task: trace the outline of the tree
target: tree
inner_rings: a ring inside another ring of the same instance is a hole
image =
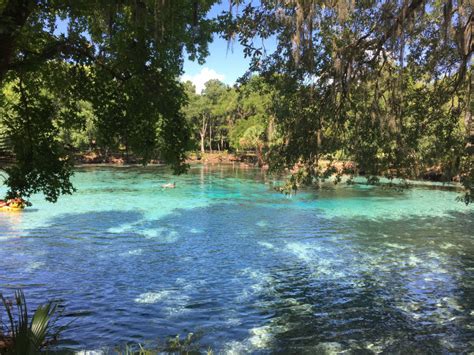
[[[260,117],[256,116],[252,116],[251,118],[243,120],[239,120],[234,128],[233,132],[232,139],[234,147],[238,148],[247,149],[255,149],[257,156],[258,166],[264,166],[263,148],[265,144],[265,128]]]
[[[62,124],[58,127],[60,140],[64,143],[66,147],[82,151],[88,150],[92,150],[95,142],[97,141],[98,133],[96,122],[97,119],[94,113],[93,108],[91,103],[87,101],[80,101],[77,103],[78,115],[78,120],[73,122],[72,126]]]
[[[239,87],[238,106],[239,117],[231,129],[230,136],[230,140],[233,147],[237,149],[253,149],[256,151],[258,163],[261,167],[265,164],[264,149],[275,141],[274,108],[274,92],[271,87],[264,82],[263,78],[256,76],[252,76],[249,80],[245,82]]]
[[[220,151],[224,146],[224,140],[226,139],[227,123],[230,113],[235,102],[233,96],[233,90],[229,88],[223,83],[218,80],[214,79],[205,83],[205,87],[201,95],[196,94],[194,86],[189,82],[185,83],[186,91],[188,98],[188,102],[184,109],[184,112],[188,121],[193,128],[195,135],[199,137],[201,153],[205,153],[206,139],[208,137],[208,148],[212,152],[214,139],[217,135],[217,146]]]
[[[305,182],[313,183],[333,168],[322,172],[319,162],[323,159],[347,158],[355,162],[359,173],[364,173],[373,181],[373,176],[401,177],[416,176],[428,166],[441,166],[446,180],[458,174],[466,188],[466,202],[473,198],[473,165],[471,152],[463,148],[472,138],[472,98],[473,6],[471,2],[451,0],[374,1],[231,1],[231,10],[214,21],[205,17],[214,0],[128,0],[119,2],[4,0],[0,5],[0,84],[14,92],[12,101],[4,95],[0,98],[5,116],[1,117],[11,149],[15,154],[15,163],[7,168],[9,194],[26,196],[42,190],[50,201],[73,190],[70,181],[72,162],[63,142],[57,139],[59,123],[81,120],[76,114],[81,102],[90,102],[97,125],[97,134],[105,146],[125,145],[142,157],[144,164],[157,153],[179,173],[185,170],[184,158],[190,136],[183,110],[186,99],[183,85],[177,79],[182,71],[183,49],[194,59],[203,60],[213,31],[219,30],[229,40],[237,36],[251,60],[250,71],[257,71],[279,98],[263,111],[256,105],[244,103],[225,107],[225,96],[232,92],[222,84],[211,82],[199,99],[205,111],[193,116],[200,121],[201,150],[205,149],[206,137],[211,151],[217,135],[220,149],[226,136],[240,118],[258,122],[242,142],[263,142],[268,145],[271,167],[279,170],[298,166],[305,170]],[[272,36],[278,40],[277,50],[267,57],[260,41]],[[66,33],[58,34],[54,31],[58,16],[69,24]],[[258,134],[261,122],[267,133]]]
[[[470,101],[471,61],[474,44],[472,38],[473,4],[462,1],[427,1],[421,0],[384,2],[308,1],[297,0],[288,2],[262,1],[257,4],[251,1],[239,2],[240,11],[235,14],[231,11],[224,19],[222,30],[229,39],[237,36],[251,60],[251,69],[257,71],[278,89],[279,99],[275,106],[276,124],[283,140],[270,151],[271,165],[274,169],[291,169],[297,165],[307,171],[305,182],[313,183],[326,173],[321,170],[319,161],[324,158],[334,159],[335,155],[343,156],[356,162],[360,172],[370,176],[406,177],[416,175],[412,171],[414,162],[420,158],[420,142],[432,139],[431,146],[439,142],[441,149],[424,155],[425,163],[437,164],[455,159],[447,171],[446,179],[456,173],[465,182],[467,201],[472,194],[472,156],[459,147],[464,146],[472,125]],[[274,54],[264,57],[264,48],[256,43],[272,36],[277,38],[278,46]],[[439,133],[430,137],[424,137],[426,125]]]
[[[72,161],[62,142],[57,139],[58,124],[63,119],[76,121],[75,109],[79,102],[90,101],[97,121],[98,134],[105,143],[112,145],[120,142],[131,148],[146,163],[158,151],[161,158],[172,165],[177,173],[184,172],[185,151],[188,145],[189,135],[181,108],[185,99],[183,86],[178,80],[181,73],[184,48],[192,59],[204,60],[213,29],[213,22],[204,17],[215,1],[171,0],[150,0],[111,2],[84,1],[59,1],[7,0],[0,3],[0,85],[13,85],[15,93],[19,98],[18,104],[8,103],[5,97],[0,98],[9,109],[9,115],[1,118],[7,128],[6,132],[15,156],[14,164],[4,167],[8,174],[9,196],[26,196],[42,190],[48,200],[55,201],[60,194],[73,192],[70,177],[72,173]],[[55,29],[58,16],[68,24],[66,33],[56,34]],[[56,106],[57,101],[61,103],[61,109]]]
[[[187,104],[183,108],[183,112],[187,119],[189,125],[195,133],[197,131],[199,136],[200,146],[201,153],[205,153],[205,140],[207,131],[208,121],[208,115],[207,111],[206,102],[201,95],[196,94],[195,87],[189,80],[188,82],[184,83],[185,89],[186,94],[188,99]]]
[[[202,93],[202,96],[204,100],[204,105],[208,107],[208,112],[206,112],[208,122],[209,132],[209,149],[212,153],[213,132],[215,133],[217,127],[221,126],[222,122],[222,118],[225,117],[226,110],[225,99],[228,88],[225,84],[220,81],[216,79],[211,79],[205,83],[205,87]]]

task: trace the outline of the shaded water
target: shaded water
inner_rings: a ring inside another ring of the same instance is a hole
[[[216,352],[328,353],[346,351],[367,353],[380,352],[425,353],[474,351],[474,208],[455,202],[457,192],[424,188],[397,191],[365,186],[327,186],[318,192],[302,192],[290,198],[273,191],[270,180],[257,169],[194,166],[188,175],[173,178],[164,168],[89,168],[80,170],[75,176],[76,194],[62,198],[55,206],[34,198],[34,207],[22,214],[0,214],[0,291],[10,295],[15,288],[22,287],[32,304],[48,299],[62,300],[69,316],[76,319],[63,336],[61,346],[73,349],[98,349],[128,342],[136,343],[191,332],[199,334],[203,349],[210,347]],[[162,190],[160,184],[175,180],[177,189]]]

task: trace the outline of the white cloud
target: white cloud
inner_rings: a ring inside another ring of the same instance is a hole
[[[186,81],[190,81],[194,84],[196,88],[196,92],[200,94],[204,88],[204,84],[208,81],[212,79],[217,79],[223,81],[226,75],[217,73],[214,69],[210,69],[204,66],[198,74],[192,75],[185,74],[181,77],[181,81],[185,82]]]

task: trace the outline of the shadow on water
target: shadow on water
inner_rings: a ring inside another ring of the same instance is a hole
[[[136,342],[195,331],[203,331],[202,341],[217,350],[229,350],[229,341],[233,341],[233,347],[244,352],[269,351],[287,353],[345,351],[368,353],[374,352],[407,353],[469,352],[474,346],[474,240],[471,235],[474,228],[473,213],[455,213],[442,217],[367,220],[363,218],[327,218],[313,210],[290,208],[257,207],[244,203],[224,203],[174,212],[160,219],[150,220],[138,212],[111,211],[62,215],[49,221],[47,226],[30,230],[21,244],[7,241],[0,254],[5,257],[0,275],[8,280],[2,288],[25,287],[28,296],[44,299],[45,295],[65,301],[68,312],[79,319],[66,333],[64,345],[74,348],[108,346],[129,341]],[[38,262],[41,267],[30,267]]]
[[[178,247],[180,255],[189,255],[189,248],[200,255],[192,264],[193,269],[211,273],[228,282],[236,279],[236,273],[250,274],[250,286],[244,282],[242,291],[250,293],[245,306],[258,311],[257,320],[250,332],[250,345],[256,348],[271,348],[275,351],[296,352],[317,348],[322,351],[350,350],[355,351],[422,352],[467,351],[473,348],[474,294],[474,226],[473,213],[452,212],[444,217],[425,217],[369,220],[361,218],[338,218],[326,219],[311,212],[275,209],[261,210],[257,213],[251,207],[243,205],[215,205],[208,207],[179,212],[154,223],[174,225],[178,235],[189,235],[189,225],[199,232]],[[217,292],[214,297],[224,298]]]
[[[97,325],[101,315],[112,314],[121,310],[108,306],[112,291],[111,284],[115,282],[114,287],[126,284],[126,280],[121,279],[119,263],[110,262],[103,256],[114,255],[113,244],[117,241],[109,238],[114,235],[106,231],[109,229],[136,222],[143,218],[140,212],[127,212],[116,210],[86,213],[69,213],[50,219],[47,225],[23,232],[19,238],[9,239],[3,242],[0,251],[0,290],[7,294],[12,294],[14,289],[20,288],[24,289],[30,307],[35,307],[47,300],[57,300],[66,307],[65,316],[76,319],[64,334],[66,340],[62,345],[71,346],[88,343],[85,339],[97,336],[97,331],[107,332],[107,327],[102,328]],[[113,317],[109,316],[105,318],[112,322]],[[113,277],[116,272],[118,277]]]
[[[468,352],[474,348],[474,264],[473,213],[453,213],[443,218],[406,218],[402,220],[385,219],[376,221],[360,219],[331,220],[335,223],[344,226],[350,232],[343,238],[345,246],[350,245],[348,250],[338,249],[343,253],[326,263],[318,262],[318,252],[331,249],[330,242],[308,254],[296,265],[292,262],[283,264],[274,272],[275,292],[262,307],[263,313],[271,311],[274,315],[269,327],[277,330],[272,345],[276,351],[299,353],[304,351],[333,352],[348,350],[352,352],[425,353]],[[318,273],[318,269],[327,267],[335,276]],[[277,280],[287,280],[283,284]]]

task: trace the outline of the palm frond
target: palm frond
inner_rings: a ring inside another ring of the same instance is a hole
[[[56,302],[52,301],[38,307],[34,312],[30,319],[26,300],[23,291],[17,289],[14,296],[14,302],[10,302],[0,292],[0,298],[8,318],[8,322],[4,327],[4,337],[8,337],[9,345],[8,352],[20,354],[25,354],[36,353],[57,337],[64,327],[57,327],[56,323],[60,315],[59,306]],[[13,309],[16,308],[16,313]]]

